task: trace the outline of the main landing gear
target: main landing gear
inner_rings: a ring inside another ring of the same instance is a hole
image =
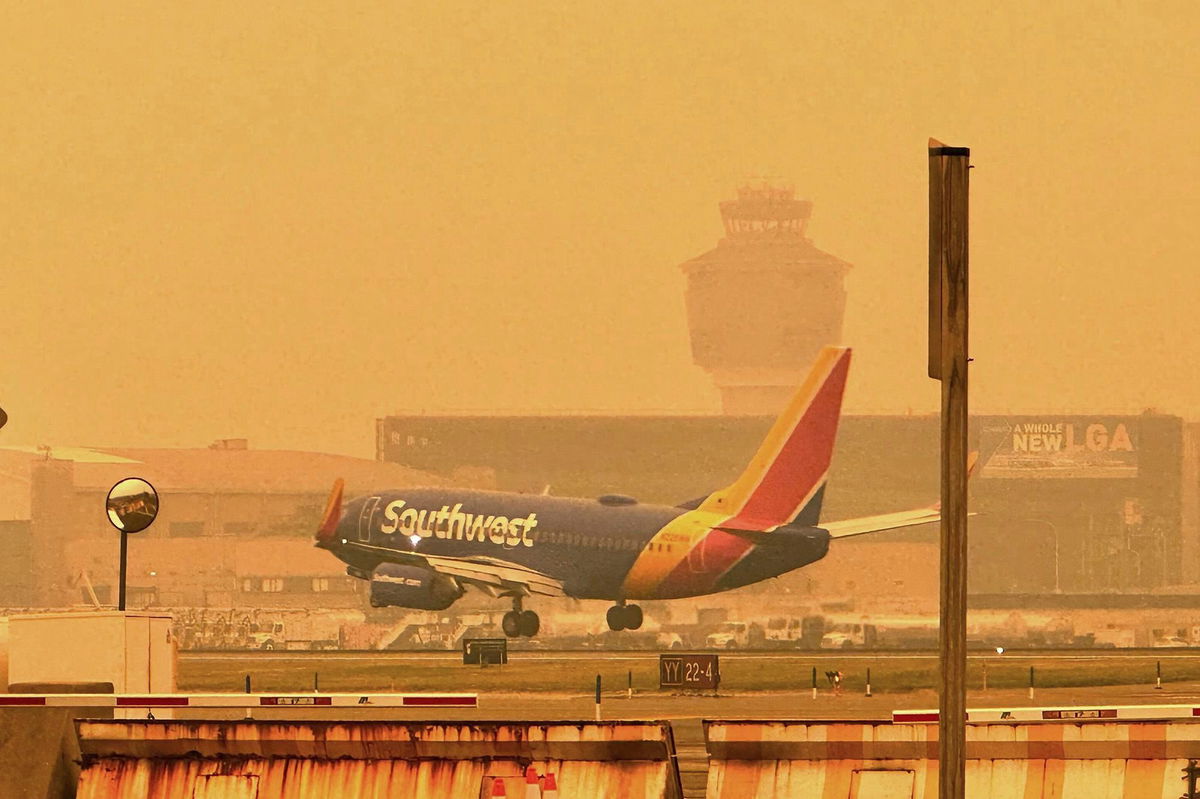
[[[505,613],[502,619],[502,628],[505,635],[511,638],[522,637],[534,637],[540,629],[540,619],[534,611],[522,609],[522,599],[519,595],[513,598],[513,610]]]
[[[624,601],[620,601],[608,610],[606,618],[611,631],[632,630],[638,630],[643,624],[643,611],[637,604],[627,605]]]

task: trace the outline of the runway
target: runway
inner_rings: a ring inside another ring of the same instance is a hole
[[[257,650],[189,651],[179,653],[180,660],[189,662],[304,663],[313,665],[334,664],[348,660],[370,659],[374,662],[462,663],[459,650],[412,651],[358,650],[353,651]],[[1002,655],[988,649],[968,652],[968,660],[989,661],[1003,660],[1081,662],[1091,663],[1120,660],[1194,660],[1200,657],[1200,648],[1145,648],[1141,649],[1059,650],[1006,650]],[[677,650],[721,655],[722,661],[762,661],[793,660],[843,662],[886,660],[926,661],[937,662],[937,651],[878,650]],[[553,662],[563,661],[656,662],[660,654],[672,654],[676,651],[594,650],[531,650],[509,649],[510,664],[522,661]]]

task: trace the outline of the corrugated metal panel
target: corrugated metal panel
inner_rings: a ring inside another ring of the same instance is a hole
[[[707,799],[811,797],[850,799],[881,796],[902,799],[935,799],[937,795],[937,726],[877,723],[706,722],[706,738],[710,759]],[[1200,723],[1128,723],[1087,722],[1050,724],[968,725],[967,787],[972,799],[1092,799],[1123,797],[1130,799],[1176,799],[1182,787],[1180,776],[1189,758],[1200,758]]]
[[[495,724],[405,724],[385,722],[212,722],[82,721],[78,724],[83,762],[77,799],[195,799],[303,799],[344,796],[365,799],[390,797],[477,799],[488,796],[494,777],[505,777],[509,797],[524,797],[524,769],[532,764],[540,774],[555,773],[561,798],[613,796],[678,799],[679,786],[670,727],[661,723]]]
[[[108,758],[88,764],[81,776],[76,799],[190,799],[202,796],[208,799],[309,799],[350,796],[354,799],[443,799],[478,799],[495,776],[506,777],[507,796],[519,799],[524,796],[524,768],[530,763],[510,761],[474,761],[324,760],[295,758],[211,760],[207,759],[134,759]],[[555,772],[561,798],[584,797],[668,797],[666,764],[569,761],[533,761],[539,773]]]

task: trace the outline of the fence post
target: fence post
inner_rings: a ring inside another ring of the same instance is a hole
[[[1155,689],[1161,690],[1162,686],[1161,681],[1161,661],[1156,661],[1156,682]]]
[[[251,676],[248,674],[245,675],[245,693],[249,694],[252,693],[252,687]],[[247,705],[245,712],[245,719],[252,719],[252,713],[251,708]]]
[[[595,691],[595,719],[598,723],[601,719],[601,674],[596,674]]]
[[[314,687],[314,693],[319,693],[320,689],[319,684],[319,672],[314,671],[314,679],[313,683]]]
[[[988,683],[987,662],[985,659],[982,663],[982,691],[986,692],[988,689]]]
[[[629,670],[628,673],[627,698],[632,699],[633,692],[632,685],[632,670]]]
[[[871,678],[871,674],[869,666],[866,670],[866,697],[872,697]]]
[[[1029,682],[1028,697],[1031,701],[1034,697],[1035,675],[1034,666],[1030,665],[1030,671]]]
[[[817,668],[814,666],[812,669],[812,698],[815,700],[817,697]]]

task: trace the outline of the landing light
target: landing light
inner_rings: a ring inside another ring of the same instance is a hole
[[[414,534],[409,537],[409,539],[413,547],[416,547],[420,540],[420,536]]]
[[[997,654],[1001,654],[1005,651],[1003,647],[999,646],[995,648],[995,650]]]

